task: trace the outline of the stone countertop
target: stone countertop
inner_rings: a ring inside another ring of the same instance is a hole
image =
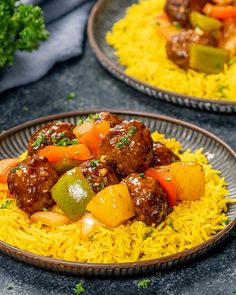
[[[86,42],[84,56],[57,65],[46,77],[33,84],[8,91],[0,95],[0,107],[1,111],[0,122],[0,131],[5,130],[23,122],[45,115],[77,110],[84,110],[94,108],[114,108],[153,112],[174,117],[197,125],[208,130],[218,136],[236,150],[236,114],[221,114],[184,108],[149,97],[130,88],[109,74],[96,60],[88,44]],[[73,290],[77,282],[82,282],[86,290],[86,294],[147,294],[170,295],[233,295],[236,288],[236,240],[232,235],[219,247],[199,260],[173,270],[145,276],[151,280],[151,285],[145,289],[139,289],[137,283],[142,277],[118,278],[112,279],[106,278],[102,279],[79,277],[50,272],[19,262],[5,255],[0,254],[0,295],[47,295],[51,294],[62,295],[75,294]],[[76,98],[69,100],[65,98],[69,92],[76,92]]]

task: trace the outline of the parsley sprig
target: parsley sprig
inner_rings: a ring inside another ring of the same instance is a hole
[[[47,138],[46,138],[45,134],[41,133],[40,132],[36,139],[32,145],[32,147],[38,149],[36,148],[40,147],[40,145],[47,142]]]
[[[13,56],[16,50],[18,50],[30,52],[38,48],[41,41],[45,41],[49,35],[45,28],[44,20],[41,8],[36,6],[20,4],[18,0],[5,1],[0,1],[0,29],[1,27],[0,34],[1,45],[0,48],[0,68],[13,63]]]
[[[138,288],[143,288],[141,289],[149,287],[151,283],[151,280],[149,279],[142,279],[144,280],[140,280],[137,284]]]
[[[101,161],[97,160],[93,159],[94,160],[90,160],[90,164],[92,168],[92,169],[96,169],[100,162]]]
[[[73,288],[74,293],[77,295],[79,295],[85,292],[86,291],[82,283],[83,282],[80,282],[76,284],[75,287],[76,288]]]
[[[0,209],[6,209],[14,202],[12,200],[8,199],[2,204],[1,203]]]
[[[118,142],[117,142],[115,146],[120,149],[122,149],[124,146],[129,144],[129,140],[132,135],[137,131],[137,127],[133,126],[132,125],[126,135],[120,138]]]

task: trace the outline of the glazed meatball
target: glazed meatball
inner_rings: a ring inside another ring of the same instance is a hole
[[[111,128],[112,128],[121,123],[122,121],[117,115],[111,114],[108,112],[102,112],[98,115],[100,115],[101,120],[105,120],[105,121],[109,122]]]
[[[101,145],[100,152],[100,157],[113,167],[120,176],[124,177],[131,173],[136,172],[143,172],[147,168],[148,168],[153,158],[153,142],[150,131],[142,122],[136,121],[124,121],[120,124],[115,126],[103,140]]]
[[[171,21],[175,21],[179,22],[182,26],[186,26],[189,22],[189,15],[191,11],[190,2],[190,0],[167,0],[166,3],[165,7],[165,11],[170,19]]]
[[[194,43],[198,43],[204,45],[208,45],[215,46],[216,44],[216,40],[210,34],[204,33],[199,33],[195,30],[190,29],[190,30],[180,32],[180,33],[171,36],[167,42],[166,46],[167,54],[168,58],[178,65],[181,69],[182,68],[186,70],[189,68],[189,48],[190,44]]]
[[[110,186],[108,185],[118,184],[120,181],[119,177],[116,174],[112,167],[105,163],[99,160],[89,160],[91,161],[87,161],[83,162],[80,166],[80,169],[83,175],[87,180],[90,184],[95,193],[97,193],[105,187]]]
[[[154,142],[153,146],[154,154],[152,166],[157,166],[168,165],[172,163],[180,160],[179,156],[175,154],[172,150],[168,148],[164,145],[159,142]]]
[[[8,185],[9,191],[16,199],[18,207],[22,209],[26,212],[31,214],[40,211],[53,205],[54,203],[53,199],[52,199],[50,190],[57,181],[58,177],[56,172],[53,167],[48,161],[47,159],[41,156],[35,155],[31,157],[29,157],[22,162],[17,167],[13,168],[9,174],[8,179]]]
[[[136,173],[132,173],[126,178],[122,180],[122,183],[126,184],[130,193],[131,197],[133,200],[136,216],[137,220],[143,221],[148,226],[162,222],[169,212],[169,206],[168,206],[166,194],[158,182],[154,178],[150,177],[143,177]]]
[[[37,131],[32,134],[29,141],[28,146],[28,155],[32,155],[36,153],[41,149],[48,145],[64,145],[69,141],[77,138],[76,137],[76,136],[73,132],[74,127],[75,129],[75,125],[69,123],[61,122],[53,122],[44,126]]]

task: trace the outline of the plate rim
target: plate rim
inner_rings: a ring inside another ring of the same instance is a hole
[[[218,111],[221,112],[231,113],[236,112],[236,102],[231,101],[229,100],[225,100],[207,99],[179,93],[163,89],[149,84],[127,74],[119,68],[117,64],[109,59],[103,52],[100,48],[96,40],[94,32],[94,27],[95,19],[98,14],[102,8],[102,5],[108,0],[98,0],[93,6],[88,19],[87,32],[89,43],[92,49],[100,63],[111,73],[116,77],[118,76],[113,73],[110,69],[114,70],[121,76],[149,89],[152,91],[158,92],[158,91],[163,93],[163,95],[173,96],[181,99],[182,104],[186,107],[187,106],[184,100],[192,101],[197,103],[197,108],[201,108],[198,104],[210,104],[211,106],[216,105],[219,107],[232,107],[232,111]],[[178,105],[182,105],[180,103],[171,101],[171,102]],[[132,87],[134,87],[123,80],[122,81]],[[165,101],[170,102],[168,101],[159,97],[159,99],[165,100]],[[203,110],[208,110],[205,106]],[[140,92],[136,87],[135,89]],[[153,96],[154,95],[148,95]]]
[[[26,261],[26,259],[31,259],[27,263],[47,269],[54,270],[61,272],[73,273],[77,274],[84,269],[88,271],[92,269],[96,271],[117,269],[121,270],[125,269],[155,266],[175,261],[181,258],[196,254],[201,250],[207,250],[207,247],[227,237],[236,224],[236,215],[235,218],[222,230],[208,240],[189,249],[170,255],[158,258],[134,262],[116,263],[93,263],[69,261],[40,255],[18,248],[0,240],[0,251],[21,261]],[[236,159],[236,153],[228,144],[212,133],[194,124],[171,117],[150,112],[127,110],[129,109],[99,109],[95,108],[93,109],[87,109],[80,111],[64,112],[40,117],[30,120],[11,128],[0,134],[0,141],[12,134],[16,133],[23,129],[28,128],[34,125],[50,121],[72,117],[81,116],[85,116],[91,113],[96,113],[104,111],[110,112],[119,115],[134,115],[167,122],[182,126],[192,130],[203,134],[224,147]],[[65,270],[68,266],[70,270]]]

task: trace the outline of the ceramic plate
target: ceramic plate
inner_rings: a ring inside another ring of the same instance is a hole
[[[236,204],[230,204],[227,213],[230,222],[225,229],[219,232],[209,240],[190,249],[176,254],[156,259],[132,263],[107,264],[85,263],[72,262],[45,257],[33,254],[22,250],[0,241],[0,250],[5,253],[19,260],[36,266],[55,271],[69,273],[84,275],[107,276],[134,275],[133,274],[152,272],[174,267],[197,258],[212,249],[220,243],[228,236],[236,221]],[[128,120],[133,119],[140,120],[153,131],[158,131],[165,134],[168,137],[174,137],[181,142],[184,149],[191,148],[193,151],[204,146],[204,153],[208,158],[211,165],[216,169],[222,171],[222,175],[228,183],[229,194],[228,198],[236,198],[236,155],[234,151],[221,140],[212,134],[196,126],[172,118],[149,113],[144,113],[127,111],[107,110],[117,114],[123,118]],[[47,122],[55,120],[60,120],[73,123],[76,123],[80,117],[86,117],[88,114],[100,112],[102,110],[89,110],[85,112],[78,112],[58,114],[37,119],[18,126],[7,131],[0,136],[0,152],[1,158],[16,157],[27,149],[27,140],[32,133]]]
[[[114,49],[106,43],[105,38],[106,33],[111,30],[112,27],[115,22],[124,17],[126,9],[134,3],[140,2],[137,0],[99,0],[95,5],[90,15],[88,25],[88,33],[90,44],[96,56],[103,66],[116,77],[137,90],[154,97],[162,100],[183,106],[205,110],[219,112],[228,112],[226,113],[236,112],[236,102],[205,99],[184,95],[158,88],[136,79],[124,73],[124,67],[118,63]]]

